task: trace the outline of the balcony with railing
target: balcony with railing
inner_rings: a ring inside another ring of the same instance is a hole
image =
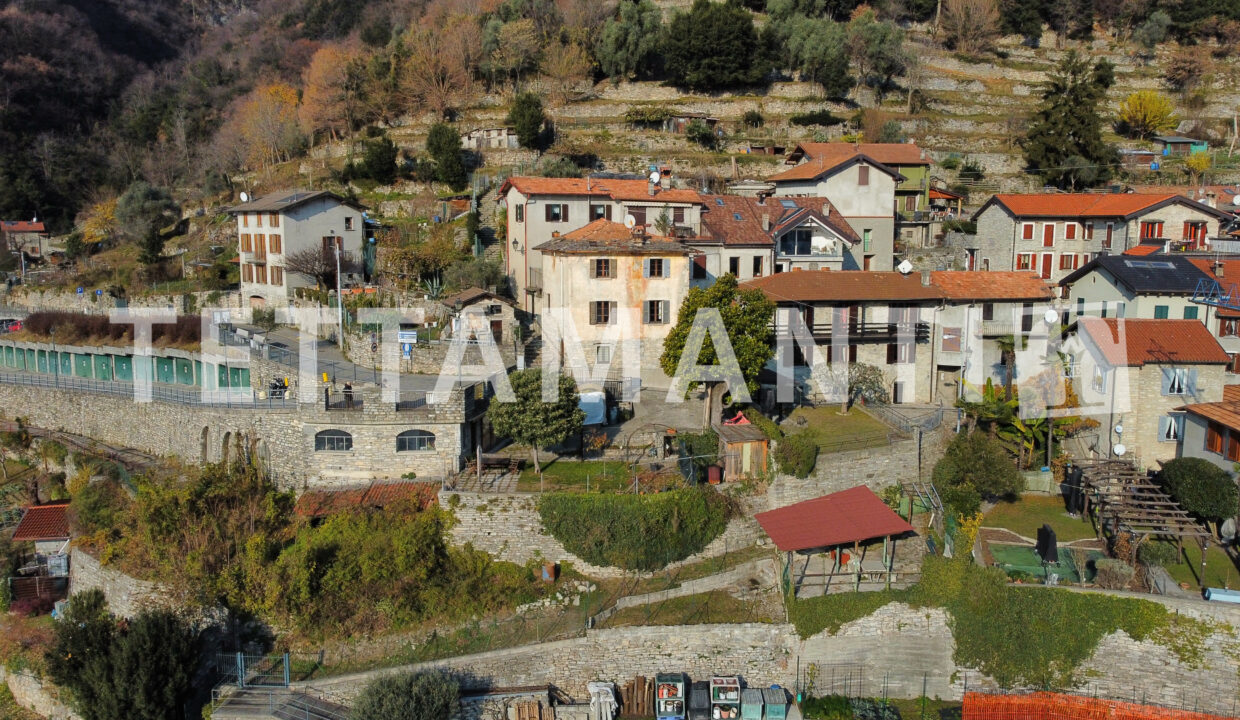
[[[847,343],[851,344],[870,343],[891,343],[912,340],[918,343],[928,343],[930,339],[930,324],[926,322],[904,323],[871,323],[855,322],[842,325],[837,329],[832,323],[815,323],[808,328],[813,339],[817,342],[827,343],[833,341],[837,332],[842,332]],[[790,337],[793,333],[787,324],[775,324],[776,337]]]

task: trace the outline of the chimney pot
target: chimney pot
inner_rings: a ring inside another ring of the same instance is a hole
[[[921,282],[922,286],[929,287],[931,284],[931,270],[920,270]]]
[[[560,232],[557,230],[552,232],[552,236],[553,238],[557,238],[560,236]]]
[[[1224,264],[1220,261],[1216,261],[1213,265],[1213,270],[1215,277],[1220,278],[1220,279],[1224,277]]]

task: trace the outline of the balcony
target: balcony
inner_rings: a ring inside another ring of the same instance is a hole
[[[528,281],[525,288],[525,292],[531,294],[540,295],[543,289],[543,282],[541,269],[529,269]]]
[[[930,339],[930,325],[925,321],[915,323],[850,323],[840,328],[845,334],[845,339],[849,344],[866,343],[892,343],[911,338],[917,343],[928,343]],[[808,329],[815,342],[830,343],[835,335],[835,329],[831,323],[816,323]],[[788,326],[775,325],[776,337],[788,337],[791,333]]]
[[[242,263],[248,263],[265,264],[267,260],[267,255],[265,251],[263,252],[250,251],[246,252],[240,252]]]

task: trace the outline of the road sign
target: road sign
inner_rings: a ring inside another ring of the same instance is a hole
[[[76,288],[76,292],[79,296],[84,294],[84,288],[80,286]]]
[[[102,296],[103,292],[102,289],[96,289],[95,294],[97,296]]]

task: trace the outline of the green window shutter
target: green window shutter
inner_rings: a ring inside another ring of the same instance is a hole
[[[1184,313],[1183,315],[1184,319],[1198,319],[1198,308],[1195,306],[1184,307]]]
[[[1169,306],[1163,305],[1156,305],[1154,309],[1154,319],[1169,319]]]

